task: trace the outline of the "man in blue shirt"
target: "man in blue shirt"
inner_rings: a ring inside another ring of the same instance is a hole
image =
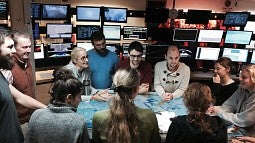
[[[89,65],[91,72],[91,83],[94,88],[99,89],[103,89],[110,88],[112,84],[112,77],[115,72],[116,68],[116,66],[119,60],[118,56],[114,53],[106,49],[106,44],[105,37],[103,33],[99,31],[95,31],[91,36],[91,40],[92,44],[94,47],[94,49],[92,49],[87,52],[89,60]]]

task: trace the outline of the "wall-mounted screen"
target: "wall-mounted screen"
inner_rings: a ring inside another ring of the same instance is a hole
[[[169,16],[168,17],[169,13],[169,9],[165,8],[148,8],[147,6],[145,13],[145,22],[150,23],[166,23]]]
[[[38,44],[34,45],[34,59],[43,59],[44,57],[44,44]]]
[[[31,15],[33,19],[40,19],[41,17],[41,4],[39,3],[31,3]]]
[[[192,42],[196,41],[197,37],[198,30],[196,29],[185,29],[178,28],[174,29],[173,41],[194,41]]]
[[[123,37],[124,40],[146,40],[147,38],[147,29],[146,27],[142,27],[128,26],[124,26],[123,28],[124,32]]]
[[[249,45],[246,45],[245,48],[250,49],[255,49],[255,40],[251,40]]]
[[[245,26],[249,17],[250,13],[246,12],[228,12],[225,14],[225,18],[223,22],[223,26]]]
[[[88,51],[94,48],[92,44],[92,43],[87,42],[89,43],[81,42],[77,42],[76,45],[78,47],[83,48],[87,51]]]
[[[36,41],[36,39],[40,39],[40,35],[39,24],[40,23],[36,22],[32,25],[33,35],[33,37]]]
[[[197,47],[196,55],[195,59],[202,60],[217,60],[219,56],[220,50],[220,48],[203,47],[202,47]]]
[[[120,40],[121,38],[121,26],[119,25],[103,25],[103,34],[105,35],[105,39],[108,40]]]
[[[223,51],[222,57],[228,57],[234,62],[246,62],[247,60],[248,53],[248,49],[244,49],[228,48],[224,48]]]
[[[47,23],[46,26],[47,31],[46,36],[47,38],[60,39],[71,38],[72,34],[72,24],[68,24],[54,23]]]
[[[124,43],[122,44],[123,52],[123,57],[128,57],[128,50],[130,43]],[[144,49],[143,48],[143,53],[142,57],[145,57],[146,52],[147,44],[142,44],[142,45]]]
[[[104,22],[111,22],[126,23],[127,21],[127,8],[120,8],[108,7],[104,7],[104,16],[103,18]]]
[[[255,50],[253,50],[252,53],[251,59],[250,63],[251,63],[255,64]]]
[[[205,29],[201,29],[199,32],[198,40],[196,41],[201,42],[209,42],[216,43],[220,43],[223,35],[224,30],[217,30]]]
[[[226,34],[225,41],[225,43],[240,44],[248,45],[250,43],[251,37],[253,33],[252,31],[240,31],[232,30],[228,30]]]
[[[69,11],[68,13],[70,6],[71,5],[67,5],[53,4],[42,4],[42,19],[45,20],[66,20],[69,14]]]
[[[188,9],[188,10],[185,23],[188,24],[207,24],[209,21],[211,14],[212,11],[210,10],[194,10]]]
[[[48,46],[48,50],[47,48],[48,57],[57,57],[70,56],[70,54],[72,50],[72,43],[53,43],[49,45]]]
[[[255,34],[255,21],[247,21],[247,22],[244,28],[244,31],[253,31],[253,34]]]
[[[76,20],[79,21],[100,21],[100,7],[96,7],[82,6],[76,6]]]
[[[3,1],[1,1],[0,4],[0,20],[7,20],[8,18],[8,11],[7,2]]]
[[[106,49],[110,50],[112,52],[116,53],[117,55],[121,54],[119,53],[122,52],[122,51],[121,47],[119,43],[113,43],[111,44],[106,44]]]
[[[96,31],[99,31],[100,30],[100,26],[98,25],[76,25],[76,36],[77,40],[90,40],[91,35]]]

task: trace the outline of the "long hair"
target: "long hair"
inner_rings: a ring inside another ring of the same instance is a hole
[[[252,82],[255,84],[255,64],[246,64],[248,65],[244,65],[242,68],[242,70],[245,70],[249,72],[250,73]]]
[[[184,103],[187,108],[189,113],[187,119],[191,124],[197,127],[200,127],[202,132],[207,133],[212,133],[212,129],[207,120],[206,121],[206,117],[207,115],[205,114],[208,108],[209,108],[212,101],[211,91],[209,87],[207,85],[199,83],[191,83],[187,89],[184,94]]]
[[[108,119],[108,124],[106,130],[108,141],[108,143],[129,143],[137,141],[139,134],[139,120],[137,114],[137,108],[134,103],[133,100],[132,95],[137,94],[137,87],[139,86],[140,76],[139,72],[137,70],[128,68],[129,69],[121,69],[116,72],[113,79],[113,83],[115,87],[115,91],[117,92],[117,95],[113,97],[113,98],[110,103],[110,115]]]

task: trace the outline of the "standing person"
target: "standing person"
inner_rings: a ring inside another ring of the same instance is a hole
[[[49,105],[47,109],[38,109],[33,113],[29,122],[29,129],[26,138],[25,143],[55,143],[57,142],[62,143],[66,142],[71,143],[89,143],[89,137],[85,121],[83,117],[75,113],[79,104],[81,100],[81,95],[83,91],[83,85],[80,81],[73,77],[71,71],[64,68],[60,68],[59,70],[55,71],[53,75],[54,77],[52,87],[50,91],[52,98]]]
[[[150,63],[146,61],[142,60],[143,50],[144,50],[143,46],[140,42],[136,41],[135,41],[131,43],[130,44],[128,48],[129,58],[130,59],[124,59],[124,60],[119,62],[117,68],[117,69],[130,67],[131,68],[136,69],[141,73],[139,90],[138,94],[144,94],[148,93],[150,85],[151,85],[152,81],[152,67]]]
[[[104,110],[96,112],[93,117],[92,130],[92,136],[93,140],[97,143],[101,142],[102,143],[137,143],[160,143],[159,127],[157,122],[156,115],[151,111],[147,109],[142,109],[137,107],[134,103],[134,99],[137,95],[139,88],[140,74],[137,70],[128,68],[130,69],[119,69],[115,74],[113,79],[113,83],[115,87],[116,94],[110,101],[110,106],[108,110]]]
[[[190,68],[186,65],[183,63],[179,62],[180,58],[180,54],[178,49],[177,47],[172,45],[168,47],[167,53],[165,57],[166,60],[159,62],[155,65],[154,86],[154,88],[158,95],[161,96],[164,101],[172,100],[173,98],[177,98],[183,95],[184,92],[187,88],[189,83],[190,77]]]
[[[232,61],[230,58],[226,57],[220,57],[219,59],[215,61],[214,66],[214,70],[213,83],[211,87],[213,97],[215,98],[215,106],[219,106],[223,104],[236,90],[238,87],[239,83],[234,81],[230,76],[230,73],[232,65]]]
[[[179,116],[171,119],[172,122],[169,128],[166,139],[166,143],[227,143],[227,129],[223,121],[220,117],[216,116],[210,116],[205,113],[210,106],[212,101],[211,92],[210,88],[206,85],[198,83],[192,83],[185,92],[183,96],[184,103],[188,111],[188,115]]]
[[[95,31],[91,36],[91,40],[92,44],[94,47],[94,49],[92,49],[87,52],[89,60],[89,65],[91,72],[92,86],[97,89],[103,89],[110,88],[112,84],[112,77],[115,72],[117,64],[119,60],[117,55],[107,49],[106,48],[106,42],[105,37],[103,33],[99,31]]]

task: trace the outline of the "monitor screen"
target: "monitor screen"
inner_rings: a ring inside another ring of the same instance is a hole
[[[244,26],[244,31],[253,31],[253,34],[255,34],[255,21],[248,21],[246,24],[245,28]]]
[[[252,31],[242,31],[228,30],[226,34],[225,41],[225,43],[240,44],[248,45],[250,42],[252,34],[253,34]]]
[[[251,59],[250,63],[255,64],[255,50],[253,50],[252,53]]]
[[[250,13],[246,12],[228,12],[225,14],[225,18],[223,22],[223,26],[245,26],[249,17]]]
[[[147,38],[147,28],[145,27],[139,27],[125,26],[123,27],[124,31],[123,38],[125,40],[146,40]]]
[[[100,7],[96,7],[82,6],[76,6],[76,12],[77,10],[76,16],[76,20],[79,21],[100,21]]]
[[[52,4],[42,4],[42,19],[45,20],[66,20],[68,16],[69,6],[69,5]]]
[[[224,48],[223,51],[222,57],[228,57],[234,62],[246,62],[247,60],[248,53],[248,49],[244,49],[228,48]]]
[[[195,59],[202,60],[217,60],[219,56],[220,50],[220,48],[203,47],[202,47],[197,47],[196,55]]]
[[[35,22],[32,27],[33,31],[33,38],[36,39],[40,39],[40,34],[39,27],[39,23],[37,22]]]
[[[127,8],[118,8],[108,7],[104,7],[104,22],[113,22],[126,23],[127,21]]]
[[[31,14],[32,18],[36,19],[40,19],[41,17],[41,4],[39,3],[31,3]]]
[[[249,45],[245,45],[247,46],[244,48],[251,49],[255,49],[255,40],[251,40]]]
[[[212,11],[210,10],[191,10],[189,9],[187,13],[186,19],[185,23],[188,24],[207,24],[209,21],[211,14]]]
[[[46,26],[47,31],[46,36],[47,38],[60,39],[71,38],[72,34],[72,24],[68,24],[54,23],[47,23]]]
[[[169,9],[165,8],[148,8],[147,6],[145,13],[145,22],[150,23],[166,23],[169,16],[168,17],[169,13]]]
[[[88,51],[94,48],[92,44],[92,43],[78,42],[76,44],[77,47],[83,48],[87,51]]]
[[[209,42],[216,43],[220,43],[223,35],[224,30],[217,30],[205,29],[201,29],[199,33],[198,40],[198,42]]]
[[[123,57],[128,57],[128,50],[130,43],[124,43],[122,44],[123,52]],[[143,53],[142,57],[145,57],[146,52],[147,44],[142,44],[144,49],[143,48]]]
[[[197,48],[195,47],[178,47],[180,54],[180,59],[184,59],[191,60],[195,59],[196,53]]]
[[[8,18],[8,11],[7,2],[1,1],[0,4],[0,20],[7,20]]]
[[[48,57],[59,57],[66,56],[70,56],[70,54],[72,50],[72,43],[53,43],[49,45],[48,46]]]
[[[178,28],[174,29],[173,41],[194,41],[192,42],[196,41],[197,37],[198,30],[196,29],[185,29]]]
[[[112,52],[116,53],[118,56],[121,51],[122,53],[122,50],[119,43],[113,43],[111,44],[106,44],[106,49],[110,50]]]
[[[120,40],[121,38],[121,31],[120,33],[121,29],[121,26],[119,25],[103,25],[103,34],[105,35],[105,39],[108,40]]]
[[[77,40],[90,40],[91,35],[96,31],[99,31],[100,30],[100,26],[98,25],[76,25],[76,36]]]
[[[44,44],[36,44],[34,47],[34,59],[43,59],[44,57]]]

